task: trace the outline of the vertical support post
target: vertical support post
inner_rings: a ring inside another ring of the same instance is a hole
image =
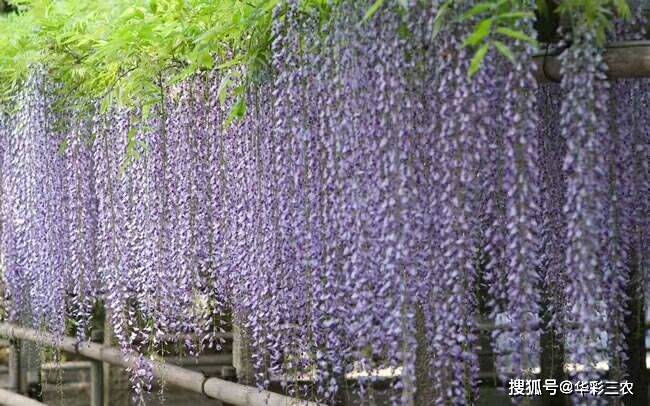
[[[565,379],[564,366],[564,347],[562,337],[558,336],[557,331],[553,328],[544,332],[541,337],[541,378],[543,382],[546,379],[555,379],[559,382]],[[551,396],[549,392],[545,392],[542,402],[544,406],[565,406],[569,400],[567,397],[558,393],[556,396]],[[547,326],[549,321],[546,317],[544,320]]]
[[[242,384],[249,385],[254,384],[254,371],[249,347],[248,346],[246,335],[238,322],[234,320],[233,323],[233,365],[235,368],[238,382]]]
[[[425,316],[421,305],[418,304],[416,308],[416,343],[417,341],[415,370],[416,378],[416,391],[414,400],[416,405],[434,404],[434,392],[431,378],[429,373],[430,369],[430,358],[429,349],[426,332]]]
[[[108,363],[104,362],[102,365],[102,398],[103,406],[127,406],[131,405],[131,394],[130,385],[127,372],[124,369],[117,366],[112,366]],[[115,337],[110,322],[110,317],[107,313],[104,325],[104,332],[103,343],[104,347],[112,347],[114,343]]]
[[[22,339],[17,346],[19,350],[18,362],[20,366],[18,376],[18,381],[19,393],[33,399],[42,400],[42,392],[40,366],[41,360],[39,351],[36,344]]]
[[[625,320],[628,329],[627,338],[627,348],[628,354],[627,366],[628,380],[633,383],[635,391],[633,390],[634,395],[625,401],[625,405],[638,406],[645,406],[650,404],[650,396],[648,392],[649,378],[646,363],[646,358],[647,350],[645,344],[645,338],[647,333],[646,326],[646,303],[643,296],[648,293],[643,291],[645,286],[641,262],[638,259],[639,252],[633,251],[634,262],[632,260],[630,280],[628,288],[629,304],[628,313]]]
[[[109,406],[108,401],[110,394],[110,364],[103,361],[102,366],[102,378],[103,382],[102,387],[103,406]],[[105,347],[110,347],[111,344],[112,330],[109,319],[109,315],[106,313],[104,324],[104,332],[103,343]]]
[[[103,369],[103,363],[92,359],[90,369],[91,387],[90,406],[103,406],[103,386],[104,382]]]
[[[103,406],[104,401],[103,400],[104,396],[103,389],[104,383],[103,362],[91,359],[90,360],[91,363],[90,368],[90,381],[91,385],[90,392],[90,406]],[[104,340],[104,330],[93,330],[91,333],[91,341],[95,343],[103,344]]]
[[[10,339],[10,348],[8,364],[9,370],[9,388],[14,392],[19,393],[21,392],[20,381],[21,372],[20,353],[20,341],[15,339]]]

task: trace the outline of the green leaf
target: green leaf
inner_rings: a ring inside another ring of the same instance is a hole
[[[69,141],[66,139],[59,145],[58,152],[60,155],[64,155],[66,152],[69,146]]]
[[[493,22],[492,18],[490,18],[482,21],[477,25],[474,31],[464,42],[463,46],[476,46],[480,43],[490,34]]]
[[[449,0],[443,4],[438,11],[434,20],[432,31],[432,40],[435,39],[442,29],[443,26],[451,9],[451,1],[453,0]]]
[[[483,13],[487,11],[491,10],[495,7],[494,3],[485,2],[483,3],[478,3],[468,11],[461,15],[460,19],[461,21],[468,20],[475,16]]]
[[[625,0],[613,0],[616,11],[619,16],[624,19],[629,19],[631,16],[631,11],[628,2]]]
[[[518,30],[514,30],[506,27],[499,27],[496,31],[500,34],[507,36],[514,39],[519,40],[533,44],[536,44],[536,41],[534,39],[523,32]]]
[[[409,8],[408,5],[408,0],[397,0],[398,3],[403,9],[407,10]]]
[[[229,74],[222,77],[217,93],[218,95],[218,99],[221,105],[224,105],[228,95],[228,90],[230,86],[231,82]]]
[[[481,46],[476,52],[473,57],[470,63],[470,66],[468,74],[470,78],[474,76],[478,71],[480,69],[489,49],[490,44],[491,43],[487,42]]]
[[[246,101],[244,97],[240,97],[237,101],[232,107],[227,118],[225,122],[225,126],[227,127],[231,125],[233,121],[243,118],[246,115],[247,107]]]
[[[385,0],[376,0],[372,6],[367,10],[362,20],[363,23],[371,18],[372,18],[383,5]]]
[[[495,18],[500,19],[516,19],[533,18],[535,17],[534,13],[530,12],[508,12],[496,16]]]
[[[507,45],[502,42],[498,41],[493,41],[493,43],[497,50],[504,56],[513,64],[517,63],[516,62],[516,59],[513,52],[511,50]]]

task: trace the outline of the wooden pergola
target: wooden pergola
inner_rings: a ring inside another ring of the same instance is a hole
[[[612,42],[607,45],[603,56],[604,61],[608,68],[606,73],[609,79],[640,78],[650,78],[650,41],[627,41],[625,42]],[[534,57],[534,61],[536,65],[535,77],[540,82],[559,82],[561,79],[561,63],[560,56],[563,51],[553,50],[546,52],[541,52]]]

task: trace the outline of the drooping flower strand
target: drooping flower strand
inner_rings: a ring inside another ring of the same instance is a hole
[[[540,205],[541,213],[540,258],[542,301],[542,316],[544,320],[544,332],[548,338],[545,350],[550,350],[554,357],[543,356],[541,360],[544,371],[553,374],[562,369],[563,330],[566,310],[564,295],[565,282],[570,277],[565,268],[566,244],[566,218],[563,213],[566,197],[566,177],[562,168],[566,150],[566,142],[560,128],[560,106],[563,92],[558,83],[548,83],[540,86],[538,90],[539,125],[538,134],[540,157]]]
[[[41,74],[36,73],[31,76],[17,100],[20,111],[15,117],[16,123],[6,140],[5,158],[3,164],[3,243],[6,291],[10,301],[9,312],[10,320],[19,321],[28,326],[41,327],[62,335],[65,327],[65,272],[59,271],[65,268],[65,254],[61,245],[65,234],[63,214],[63,192],[60,181],[62,177],[63,161],[57,152],[61,140],[51,126],[54,120],[50,107],[52,99],[46,82]]]
[[[632,289],[633,295],[629,297],[630,286],[640,286],[631,280],[634,274],[633,266],[634,250],[633,243],[635,216],[635,196],[638,185],[634,183],[635,165],[629,164],[635,161],[635,151],[638,140],[635,134],[639,131],[637,109],[641,108],[644,86],[643,81],[627,79],[613,81],[610,88],[609,119],[609,129],[605,143],[605,150],[607,161],[608,188],[607,223],[605,239],[606,249],[603,262],[608,276],[606,281],[609,373],[614,379],[623,380],[627,373],[626,366],[628,358],[626,337],[630,332],[626,322],[629,312],[631,301],[636,301],[643,292],[639,289]],[[613,40],[638,40],[644,37],[644,20],[640,5],[632,3],[631,7],[635,10],[631,21],[617,22]],[[634,110],[628,106],[637,106]]]
[[[178,88],[172,89],[167,130],[167,182],[169,198],[167,206],[170,210],[168,220],[171,226],[171,239],[172,255],[170,259],[175,269],[173,273],[168,273],[171,304],[172,308],[168,310],[170,319],[168,334],[177,334],[188,350],[194,353],[196,344],[189,338],[198,332],[199,320],[196,316],[204,304],[196,303],[197,276],[201,266],[197,244],[202,243],[203,236],[199,236],[199,228],[204,218],[202,205],[206,199],[199,200],[202,196],[205,183],[198,178],[200,167],[196,162],[198,150],[195,144],[200,141],[201,133],[192,131],[195,125],[192,121],[196,105],[191,83],[183,83]]]
[[[351,282],[346,281],[345,273],[351,281],[358,278],[355,261],[363,261],[362,253],[357,251],[350,259],[346,267],[343,259],[345,242],[350,240],[352,233],[357,233],[358,227],[353,227],[349,219],[358,211],[357,207],[344,204],[345,182],[352,177],[344,174],[340,160],[347,145],[355,142],[356,138],[350,130],[351,122],[349,115],[353,111],[351,104],[356,102],[357,98],[353,97],[354,87],[358,82],[357,73],[365,60],[359,59],[357,65],[350,63],[359,39],[352,22],[359,14],[359,6],[349,2],[343,2],[334,9],[335,16],[326,28],[328,32],[316,65],[320,67],[314,86],[314,96],[322,108],[316,120],[317,127],[313,129],[320,149],[318,160],[320,178],[314,192],[318,197],[321,210],[318,214],[322,225],[320,249],[320,260],[312,270],[312,279],[317,282],[312,289],[313,305],[311,327],[315,349],[316,377],[319,396],[326,400],[333,398],[344,389],[342,385],[347,368],[346,363],[352,351],[347,332],[359,328],[355,318],[348,319],[349,325],[342,323],[347,313],[357,311],[350,307],[352,297]],[[348,148],[350,153],[361,153],[361,148]],[[363,237],[359,234],[358,241],[363,245]]]
[[[3,214],[4,184],[4,172],[5,170],[4,165],[5,153],[11,132],[11,129],[7,115],[4,111],[0,111],[0,244],[2,244],[4,215]],[[0,305],[0,316],[4,319],[6,319],[7,313],[7,309],[4,299]],[[5,298],[6,287],[4,277],[0,281],[0,298]],[[4,269],[3,255],[0,255],[0,269]]]
[[[145,359],[135,351],[144,338],[138,323],[142,319],[137,300],[138,292],[143,286],[134,287],[133,282],[140,282],[142,269],[137,262],[139,254],[138,248],[142,247],[142,224],[135,221],[136,196],[132,193],[142,184],[142,174],[137,177],[128,171],[128,166],[136,153],[137,139],[134,132],[130,130],[130,119],[128,111],[112,111],[95,123],[94,153],[99,220],[97,254],[98,268],[106,285],[105,305],[110,323],[121,350],[126,358],[137,360],[141,366]],[[151,388],[152,376],[143,366],[130,370],[130,377],[134,391],[134,401],[143,402],[143,393]]]
[[[527,376],[539,362],[540,321],[539,316],[540,309],[539,278],[539,223],[540,219],[539,206],[540,201],[539,176],[539,153],[536,133],[538,121],[535,92],[536,85],[528,59],[532,58],[533,48],[525,42],[512,41],[511,45],[519,58],[506,75],[505,99],[503,115],[506,119],[506,131],[504,135],[505,156],[503,185],[506,192],[505,203],[506,236],[504,253],[506,260],[506,283],[508,287],[508,301],[507,308],[513,341],[511,361],[512,373],[516,376]],[[532,19],[528,19],[518,22],[524,32],[532,33]]]
[[[632,286],[636,286],[634,300],[645,297],[645,303],[648,303],[650,295],[650,203],[647,197],[650,192],[650,117],[647,113],[650,106],[650,81],[646,79],[639,79],[633,84],[632,101],[635,107],[633,116],[632,143],[634,168],[632,178],[633,189],[631,199],[634,203],[632,210],[629,214],[632,220],[631,254],[633,254],[632,269],[637,278],[631,281]],[[647,13],[644,13],[644,2],[640,0],[632,0],[630,6],[636,12],[630,24],[625,25],[625,34],[629,33],[629,39],[642,39],[647,36]]]
[[[89,118],[73,115],[65,142],[65,176],[62,187],[65,189],[67,236],[65,240],[68,263],[67,277],[71,296],[72,318],[76,323],[77,337],[80,341],[88,338],[88,323],[92,316],[93,307],[100,296],[101,279],[97,269],[96,255],[97,229],[97,200],[95,190],[95,173],[91,134],[85,129],[92,128]]]
[[[275,149],[273,154],[274,166],[273,170],[277,185],[275,196],[276,211],[274,261],[276,269],[271,275],[271,288],[274,293],[271,299],[270,324],[271,332],[267,345],[271,351],[269,372],[279,378],[284,386],[289,385],[288,389],[289,393],[295,393],[296,387],[290,384],[293,379],[288,379],[299,374],[300,352],[296,350],[301,344],[300,336],[308,336],[303,328],[309,324],[304,300],[307,291],[303,285],[304,279],[298,276],[304,274],[305,264],[300,262],[299,257],[302,248],[297,245],[297,236],[304,231],[299,181],[302,175],[299,160],[301,135],[306,124],[303,118],[304,99],[303,82],[307,66],[303,64],[302,39],[304,24],[303,16],[299,16],[299,1],[289,1],[278,4],[278,8],[286,11],[285,21],[277,20],[274,29],[277,35],[273,45],[275,51],[273,65],[276,73],[274,91],[275,98],[273,136]]]
[[[565,292],[567,310],[565,319],[567,362],[583,365],[583,370],[574,373],[576,379],[587,380],[600,378],[601,373],[595,366],[604,359],[605,353],[604,345],[595,338],[606,332],[604,310],[606,298],[606,282],[610,271],[603,267],[602,257],[606,223],[608,184],[603,142],[607,137],[606,113],[607,105],[606,83],[602,67],[602,55],[596,44],[594,33],[577,26],[572,36],[573,45],[562,54],[562,87],[566,93],[561,106],[561,123],[563,138],[567,139],[567,154],[564,160],[564,169],[567,174],[567,191],[564,212],[567,217],[567,242],[565,267],[568,271]]]
[[[440,60],[438,89],[441,102],[436,119],[439,123],[438,138],[435,158],[439,165],[439,194],[434,211],[440,213],[438,229],[434,231],[440,248],[436,256],[445,260],[435,261],[432,277],[439,282],[433,285],[432,300],[436,307],[432,324],[435,330],[431,331],[435,390],[437,397],[436,402],[470,402],[474,393],[472,389],[476,383],[474,373],[476,360],[472,355],[473,337],[468,335],[466,329],[473,325],[473,301],[466,296],[472,289],[475,271],[474,262],[476,255],[472,232],[471,220],[474,216],[468,217],[468,210],[472,201],[473,153],[470,141],[471,129],[466,128],[473,120],[469,99],[469,80],[466,75],[469,54],[461,48],[459,40],[463,35],[463,28],[454,23],[441,35],[437,49]],[[449,116],[455,116],[457,120],[444,120]]]
[[[271,112],[271,89],[265,88],[259,90],[253,98],[251,114],[255,117],[257,122],[253,132],[253,138],[255,146],[255,168],[253,176],[255,189],[251,194],[255,196],[256,202],[249,216],[256,219],[253,232],[254,244],[253,249],[256,256],[248,275],[251,280],[244,280],[244,284],[236,283],[233,287],[233,295],[243,294],[243,300],[233,304],[237,310],[235,316],[244,328],[252,348],[260,348],[259,345],[265,345],[269,333],[272,329],[267,322],[268,312],[259,310],[267,307],[272,295],[274,269],[276,265],[275,258],[277,219],[276,194],[277,181],[275,176],[274,155],[276,140],[272,135],[274,118]],[[265,353],[253,349],[253,358],[257,383],[264,386],[269,384],[271,377],[265,363]],[[220,176],[224,190],[226,187],[226,173],[222,172]],[[230,201],[224,200],[222,205],[229,205]]]
[[[214,261],[216,253],[216,237],[214,233],[214,226],[218,212],[214,210],[214,203],[218,196],[218,190],[212,182],[213,177],[218,176],[216,147],[220,128],[216,129],[211,125],[214,119],[211,108],[218,109],[215,114],[219,115],[219,106],[211,103],[211,83],[217,79],[207,76],[197,76],[193,81],[193,116],[199,118],[194,121],[191,129],[192,139],[192,177],[194,193],[192,199],[195,226],[193,228],[193,248],[196,266],[195,285],[196,305],[194,317],[199,350],[204,346],[213,347],[220,351],[224,340],[218,337],[218,333],[224,332],[226,321],[226,301],[229,291],[226,287],[225,274],[218,270]]]
[[[397,8],[389,8],[377,18],[377,36],[380,40],[376,55],[380,63],[376,78],[378,85],[376,119],[381,124],[369,139],[368,152],[373,151],[385,157],[383,164],[376,168],[381,178],[376,191],[379,195],[375,215],[382,219],[380,244],[394,248],[385,251],[378,267],[379,284],[375,289],[374,302],[385,296],[382,292],[391,291],[391,297],[388,301],[385,315],[378,315],[385,321],[382,327],[389,323],[393,327],[373,337],[376,341],[373,345],[381,349],[388,365],[394,368],[401,367],[401,376],[396,385],[401,391],[401,404],[413,404],[415,391],[415,300],[419,292],[418,277],[422,274],[421,265],[418,261],[425,230],[418,228],[424,223],[421,218],[422,210],[417,180],[421,166],[414,120],[416,101],[419,95],[407,80],[414,72],[414,63],[407,55],[417,50],[398,33],[403,23]],[[366,227],[373,227],[370,221]],[[367,168],[368,173],[375,168]]]
[[[480,175],[480,193],[482,208],[481,258],[479,263],[484,264],[482,279],[486,285],[487,297],[484,302],[489,318],[495,327],[491,334],[491,341],[495,356],[495,366],[497,373],[503,382],[508,378],[509,350],[513,334],[507,329],[508,321],[504,320],[509,304],[507,261],[505,252],[507,231],[506,212],[506,189],[504,183],[504,175],[506,168],[504,149],[504,135],[507,130],[506,116],[489,112],[484,115],[486,129],[477,134],[484,146],[481,158],[484,169]],[[485,101],[490,109],[500,110],[505,99],[505,86],[497,73],[493,75],[495,79],[491,91],[485,92]],[[488,59],[486,70],[493,72],[501,71]]]
[[[635,120],[637,126],[634,132],[634,173],[633,182],[635,189],[633,194],[634,206],[634,218],[632,243],[636,258],[633,265],[636,269],[640,284],[639,293],[648,302],[650,295],[650,201],[648,197],[650,193],[650,117],[647,113],[650,109],[650,81],[644,80],[636,99],[638,104]]]
[[[98,240],[98,266],[106,284],[106,299],[107,315],[110,319],[114,335],[124,341],[126,326],[122,313],[128,292],[126,286],[120,286],[120,274],[123,270],[122,257],[124,251],[120,237],[122,233],[124,219],[118,192],[120,183],[120,157],[124,150],[124,136],[118,136],[120,128],[124,128],[124,113],[117,113],[112,117],[106,117],[97,123],[94,129],[96,134],[94,145],[96,168],[96,187],[98,198],[99,217]],[[111,118],[116,119],[115,125],[109,126]]]
[[[632,111],[621,111],[616,107],[616,103],[633,102],[634,83],[617,82],[612,85],[610,96],[610,119],[608,137],[603,143],[607,156],[608,196],[604,259],[603,263],[607,277],[605,283],[607,307],[609,369],[612,377],[622,380],[625,374],[627,328],[625,324],[629,299],[626,292],[630,283],[631,247],[630,240],[633,220],[630,214],[634,204],[631,200],[633,196],[633,167],[629,164],[633,159],[633,136],[634,120]]]

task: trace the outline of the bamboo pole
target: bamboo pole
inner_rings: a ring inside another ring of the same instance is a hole
[[[318,403],[301,400],[243,385],[216,378],[206,378],[203,374],[172,365],[152,361],[153,372],[154,376],[167,382],[172,385],[197,393],[201,393],[209,397],[237,406],[288,406],[293,405],[318,406]],[[100,360],[108,363],[126,368],[132,368],[136,366],[136,359],[126,359],[118,349],[104,347],[98,344],[87,342],[77,343],[75,339],[67,337],[56,337],[50,334],[20,327],[5,323],[0,323],[0,336],[27,340],[49,346],[56,347],[66,352],[78,354],[91,359]]]
[[[623,42],[613,42],[608,44],[605,49],[603,56],[604,61],[608,68],[606,73],[609,79],[636,78],[650,78],[650,41],[627,41]],[[535,55],[533,59],[536,66],[535,77],[539,82],[560,81],[561,77],[560,69],[562,65],[558,56],[562,53],[555,50],[551,50],[548,52],[541,52]]]
[[[0,405],[15,406],[40,406],[44,405],[44,404],[35,400],[15,393],[4,389],[0,389]]]

